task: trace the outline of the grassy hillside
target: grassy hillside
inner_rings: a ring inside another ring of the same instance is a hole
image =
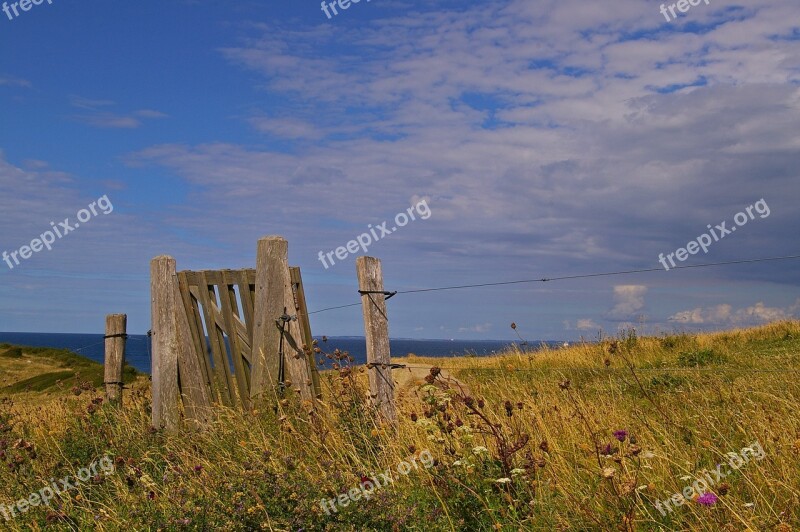
[[[0,343],[0,397],[13,395],[17,400],[34,401],[61,394],[75,387],[102,387],[104,378],[102,365],[68,350],[39,347],[15,346]],[[135,369],[126,365],[123,372],[123,382],[130,383],[136,379],[137,373]]]
[[[12,530],[58,527],[62,529],[263,530],[772,530],[789,531],[800,525],[800,322],[786,322],[716,334],[638,338],[633,331],[601,343],[488,358],[428,359],[417,356],[394,360],[410,367],[396,371],[400,419],[398,431],[379,424],[366,404],[366,390],[361,369],[348,367],[346,355],[332,355],[339,367],[323,374],[325,400],[315,412],[292,396],[246,413],[223,409],[208,430],[167,434],[149,429],[149,388],[141,383],[127,391],[123,408],[103,404],[98,391],[86,390],[77,397],[63,381],[48,388],[62,390],[45,404],[23,405],[5,398],[0,426],[0,504],[8,505],[47,486],[49,479],[73,475],[106,456],[114,470],[105,469],[78,486],[5,522]],[[0,357],[0,368],[17,367],[21,360],[15,353]],[[45,373],[56,374],[67,368],[49,368]]]

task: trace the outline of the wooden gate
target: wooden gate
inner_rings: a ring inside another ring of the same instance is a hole
[[[211,416],[209,408],[216,404],[245,408],[266,397],[276,398],[291,389],[304,400],[313,402],[321,393],[319,377],[312,349],[312,339],[300,269],[287,266],[288,243],[280,237],[265,237],[258,242],[256,269],[175,272],[175,260],[168,256],[155,257],[151,263],[153,358],[153,424],[157,427],[175,427],[178,419],[177,403],[182,400],[186,417],[202,422]]]

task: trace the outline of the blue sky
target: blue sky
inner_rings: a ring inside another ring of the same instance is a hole
[[[800,10],[794,0],[704,1],[669,23],[659,11],[660,2],[559,0],[435,1],[363,0],[328,20],[317,1],[269,2],[169,1],[112,2],[51,0],[11,19],[0,13],[0,250],[11,253],[104,195],[113,203],[113,213],[99,215],[12,269],[0,261],[0,331],[101,332],[106,313],[127,312],[131,334],[149,329],[149,260],[158,254],[174,255],[181,270],[254,267],[256,239],[277,233],[289,239],[290,263],[301,266],[311,310],[357,302],[354,254],[326,270],[317,258],[424,199],[432,212],[373,244],[368,254],[382,258],[386,288],[397,290],[659,267],[658,255],[673,252],[717,224],[763,199],[770,209],[682,265],[800,253],[797,244],[800,153]],[[399,296],[389,302],[392,337],[512,339],[511,322],[529,339],[589,339],[633,325],[646,332],[728,328],[795,316],[800,313],[798,260],[737,266]],[[314,315],[314,334],[359,335],[363,329],[358,307]]]

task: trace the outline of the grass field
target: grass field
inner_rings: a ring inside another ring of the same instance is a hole
[[[291,396],[249,412],[222,410],[207,430],[168,434],[149,428],[149,381],[139,376],[126,391],[124,407],[104,404],[97,367],[62,353],[0,346],[0,459],[0,513],[0,520],[12,530],[62,529],[67,530],[456,530],[796,530],[800,522],[800,322],[781,322],[760,327],[713,334],[638,338],[633,330],[598,343],[528,353],[512,352],[494,358],[401,358],[408,368],[395,370],[400,418],[398,430],[379,424],[369,407],[363,373],[339,355],[339,368],[323,372],[324,402],[314,411]],[[87,480],[24,512],[7,508],[63,478],[82,476]],[[102,459],[114,468],[87,473]],[[696,482],[698,492],[679,495]]]

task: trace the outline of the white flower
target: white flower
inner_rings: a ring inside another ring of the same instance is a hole
[[[515,468],[511,470],[511,475],[514,476],[520,475],[525,473],[525,469],[519,468]]]
[[[453,462],[452,466],[460,466],[464,464],[465,463],[461,460],[456,460],[458,461]]]
[[[498,479],[494,482],[501,484],[506,484],[512,482],[510,478],[501,478],[499,479]]]
[[[479,455],[483,453],[487,453],[489,452],[487,448],[482,446],[478,446],[478,447],[473,448],[472,452],[476,455]]]

